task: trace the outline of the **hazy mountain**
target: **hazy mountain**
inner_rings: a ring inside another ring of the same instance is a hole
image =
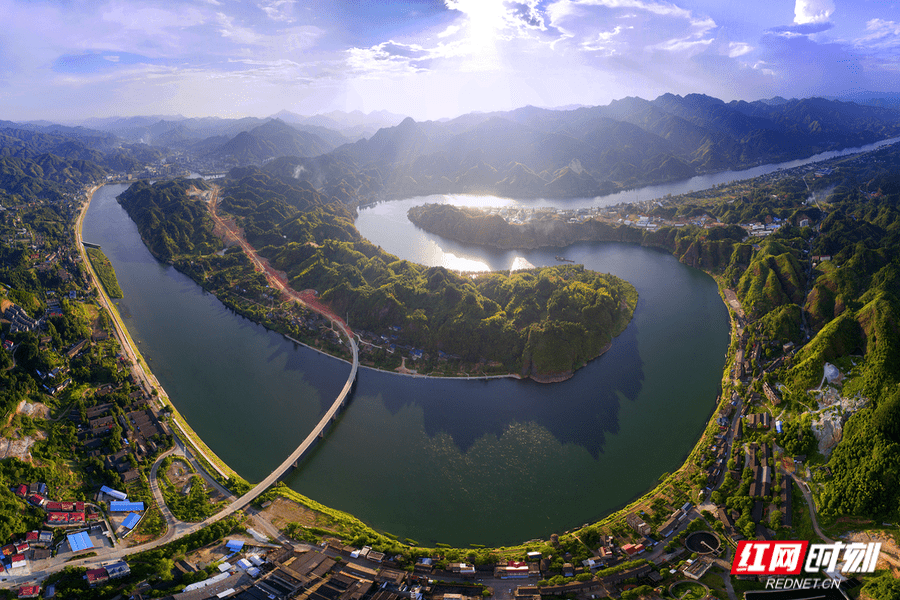
[[[301,129],[315,133],[324,139],[331,141],[327,135],[323,135],[323,131],[333,131],[344,138],[335,142],[335,146],[345,143],[350,143],[370,137],[380,129],[397,125],[404,119],[405,115],[394,114],[387,111],[374,111],[370,113],[364,113],[357,110],[349,113],[341,111],[337,111],[309,116],[301,115],[285,110],[271,116],[294,125]]]
[[[590,196],[622,188],[687,178],[702,172],[743,168],[763,162],[775,162],[812,155],[824,151],[867,144],[880,139],[900,135],[900,111],[817,98],[785,100],[781,98],[752,102],[728,102],[700,94],[684,96],[666,94],[652,101],[630,97],[599,107],[583,107],[568,111],[529,106],[505,112],[472,113],[444,121],[417,122],[409,117],[396,126],[384,128],[368,139],[339,147],[336,152],[348,155],[359,167],[376,166],[384,175],[385,193],[392,195],[473,192],[499,193],[523,196]]]
[[[832,96],[827,99],[858,103],[857,104],[895,109],[900,108],[900,93],[896,92],[880,92],[868,90],[852,90],[838,96]]]
[[[279,119],[273,119],[248,131],[243,131],[210,153],[215,158],[233,161],[239,164],[253,164],[281,156],[316,156],[330,152],[334,147],[316,134],[297,130]]]
[[[473,192],[526,196],[564,197],[602,194],[618,189],[682,179],[701,173],[794,159],[824,151],[857,146],[900,135],[900,111],[888,107],[900,95],[858,91],[850,96],[873,105],[819,98],[725,102],[709,96],[664,94],[652,101],[630,96],[602,106],[555,109],[527,106],[508,111],[465,114],[452,119],[420,122],[384,111],[368,113],[335,111],[308,117],[282,110],[275,119],[241,118],[136,117],[90,120],[91,128],[41,123],[23,124],[0,122],[0,148],[3,155],[30,158],[49,152],[69,160],[91,161],[117,171],[155,157],[142,145],[120,148],[123,140],[188,151],[196,155],[238,165],[258,164],[285,156],[305,159],[280,163],[279,175],[294,177],[343,200],[378,192],[391,195]]]

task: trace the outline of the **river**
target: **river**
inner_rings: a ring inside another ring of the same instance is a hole
[[[467,270],[508,269],[519,259],[537,266],[555,264],[557,253],[593,269],[615,274],[633,283],[641,296],[631,324],[615,341],[611,350],[562,383],[547,385],[515,380],[468,381],[414,378],[362,369],[350,404],[327,436],[286,481],[290,487],[327,505],[350,512],[376,528],[429,546],[434,543],[504,545],[565,530],[603,516],[654,486],[659,476],[677,468],[695,443],[715,405],[728,341],[728,314],[710,277],[656,250],[621,244],[583,243],[564,248],[522,252],[489,250],[454,243],[416,229],[405,217],[407,207],[426,200],[419,197],[361,209],[357,225],[365,236],[401,258]],[[125,187],[111,184],[97,191],[84,222],[84,240],[100,244],[115,268],[126,298],[116,302],[127,327],[173,402],[210,447],[247,480],[259,480],[296,447],[343,386],[349,365],[292,343],[236,315],[172,267],[158,263],[145,248],[135,226],[114,199]],[[623,193],[627,196],[564,201],[566,207],[616,204],[704,188],[695,180]],[[798,165],[800,161],[705,177],[706,187]],[[437,200],[476,206],[516,202],[489,197],[441,197]],[[553,204],[543,200],[519,202],[525,206]]]

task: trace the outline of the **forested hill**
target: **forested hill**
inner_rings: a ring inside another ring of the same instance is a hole
[[[469,363],[487,364],[542,381],[562,380],[605,350],[631,319],[638,298],[634,287],[617,277],[591,272],[576,264],[506,274],[494,273],[470,277],[438,267],[429,268],[396,258],[363,239],[353,224],[353,214],[338,200],[325,198],[307,183],[252,168],[234,169],[220,191],[219,213],[234,216],[249,242],[279,270],[284,272],[294,290],[316,289],[319,299],[347,319],[352,328],[384,335],[429,354],[447,354]],[[209,241],[212,223],[201,200],[190,194],[197,182],[182,180],[165,183],[132,185],[119,199],[137,224],[148,247],[159,257],[168,260],[220,295],[242,286],[227,271],[234,265],[214,255],[220,246]]]
[[[38,128],[0,121],[0,195],[28,201],[39,199],[59,200],[77,193],[86,185],[104,180],[108,174],[134,171],[143,167],[145,161],[158,160],[162,155],[161,151],[141,144],[119,145],[114,136],[91,130],[58,126]]]
[[[601,106],[565,111],[527,107],[505,112],[467,114],[448,121],[417,122],[409,117],[394,127],[383,128],[369,138],[338,147],[327,156],[344,160],[349,172],[376,171],[381,185],[380,194],[391,198],[442,193],[486,193],[509,197],[592,197],[631,187],[684,179],[706,172],[736,169],[808,156],[824,151],[857,146],[900,135],[900,111],[815,98],[779,102],[726,102],[703,95],[678,96],[667,94],[651,101],[630,97]],[[313,176],[299,173],[301,179]]]

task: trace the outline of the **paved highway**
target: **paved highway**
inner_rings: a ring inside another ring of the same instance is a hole
[[[331,406],[308,435],[292,453],[262,481],[216,514],[202,522],[191,524],[177,522],[165,506],[156,483],[156,472],[162,455],[154,465],[151,474],[151,488],[169,527],[165,535],[151,542],[129,548],[118,548],[107,551],[99,550],[94,557],[66,562],[60,562],[54,559],[42,570],[15,581],[5,583],[2,587],[23,584],[23,579],[38,581],[65,566],[96,566],[126,557],[131,554],[155,548],[197,531],[231,515],[247,506],[292,468],[324,433],[326,428],[333,420],[348,398],[357,375],[359,364],[358,346],[351,330],[341,319],[317,306],[303,302],[295,291],[287,287],[242,238],[238,238],[242,247],[255,264],[265,273],[271,284],[288,295],[331,320],[349,341],[352,353],[351,370],[344,386]],[[144,371],[120,318],[93,270],[82,243],[82,222],[87,208],[87,204],[77,219],[75,230],[76,242],[93,281],[99,292],[100,303],[107,309],[115,326],[115,331],[120,344],[131,360],[137,376],[152,388],[160,386],[155,378]],[[89,201],[96,187],[89,191]],[[172,453],[174,449],[164,455]]]

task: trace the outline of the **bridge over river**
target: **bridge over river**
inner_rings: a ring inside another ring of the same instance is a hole
[[[57,564],[51,564],[42,572],[32,573],[29,579],[38,579],[65,566],[89,566],[123,558],[134,553],[152,549],[195,532],[229,516],[247,506],[296,465],[317,439],[324,437],[326,427],[333,422],[339,411],[346,403],[357,376],[359,361],[358,345],[349,327],[340,318],[313,302],[307,302],[270,268],[243,239],[239,238],[244,250],[273,286],[280,289],[291,298],[328,318],[348,340],[352,355],[351,368],[346,382],[335,400],[316,425],[294,451],[262,481],[216,514],[201,522],[192,524],[175,522],[167,513],[161,493],[156,484],[155,477],[151,477],[151,487],[157,502],[166,517],[168,528],[166,534],[154,541],[129,548],[117,548],[107,551],[99,551],[94,557]],[[140,380],[158,384],[151,374],[146,372],[136,353],[125,328],[85,254],[84,247],[96,245],[82,241],[82,222],[89,200],[83,208],[75,227],[76,243],[82,254],[82,258],[99,292],[99,301],[111,316],[120,345],[125,349]],[[90,197],[99,186],[89,192]]]

